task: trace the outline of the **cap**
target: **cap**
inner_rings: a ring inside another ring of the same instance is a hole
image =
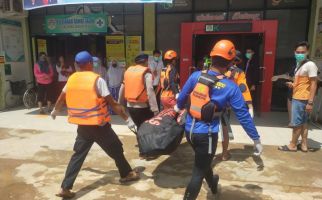
[[[93,62],[93,58],[90,54],[90,53],[86,51],[82,51],[78,53],[77,53],[75,57],[75,61],[78,63],[83,64],[90,62]]]
[[[138,62],[142,62],[147,61],[149,56],[146,54],[142,54],[138,55],[135,59],[136,64]]]

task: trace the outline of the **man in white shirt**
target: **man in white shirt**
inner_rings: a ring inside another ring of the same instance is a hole
[[[107,73],[107,79],[108,87],[111,93],[111,94],[116,101],[118,100],[119,91],[122,83],[123,82],[124,68],[120,66],[118,62],[116,60],[112,60],[109,64],[108,70]]]
[[[150,69],[152,73],[154,79],[153,80],[153,85],[156,95],[158,106],[160,109],[160,89],[159,84],[160,86],[160,80],[161,72],[164,67],[164,65],[162,59],[162,55],[160,50],[154,50],[153,52],[153,56],[149,56],[148,63]]]

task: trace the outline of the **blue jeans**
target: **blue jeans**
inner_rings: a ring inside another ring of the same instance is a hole
[[[307,123],[308,121],[308,114],[305,109],[307,104],[307,101],[305,100],[300,100],[292,99],[292,112],[290,126],[295,127],[297,127]]]
[[[117,86],[119,87],[108,87],[111,94],[115,101],[118,101],[119,95],[119,91],[121,86]],[[112,111],[111,107],[110,106],[109,108],[111,116],[112,115],[116,114]]]

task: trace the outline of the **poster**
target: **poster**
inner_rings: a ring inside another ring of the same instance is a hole
[[[2,40],[2,48],[0,48],[4,51],[6,62],[23,62],[25,61],[24,48],[23,37],[21,23],[19,22],[14,21],[10,20],[2,19],[0,21]]]
[[[46,16],[45,20],[46,24],[46,33],[52,34],[67,33],[106,33],[107,31],[107,16],[104,14],[88,14],[84,15],[50,15]]]
[[[126,60],[127,66],[130,66],[134,64],[134,60],[137,55],[141,53],[142,48],[141,43],[141,36],[127,36],[126,39]]]
[[[172,3],[172,0],[23,0],[23,4],[24,10],[29,10],[37,8],[51,6],[58,5],[77,4],[81,4],[100,3]]]
[[[106,36],[106,57],[108,61],[110,61],[114,59],[118,61],[125,61],[125,45],[124,36],[122,35],[120,36]]]
[[[44,39],[37,39],[37,46],[38,54],[41,52],[43,52],[47,54],[47,41]]]

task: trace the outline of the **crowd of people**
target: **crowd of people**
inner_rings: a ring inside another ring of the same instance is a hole
[[[61,75],[59,81],[62,89],[51,115],[53,120],[66,102],[69,122],[78,125],[77,136],[74,147],[74,153],[71,158],[58,196],[71,199],[75,194],[71,190],[77,175],[94,141],[113,159],[119,171],[121,183],[138,180],[140,175],[133,170],[124,156],[122,143],[111,127],[110,120],[110,109],[124,119],[128,127],[136,133],[144,121],[148,120],[157,115],[162,109],[173,109],[176,113],[187,112],[184,127],[186,139],[193,149],[195,153],[192,176],[184,195],[184,200],[196,199],[199,193],[204,178],[211,191],[216,194],[220,175],[213,173],[211,163],[215,155],[217,147],[218,135],[221,129],[223,134],[223,147],[222,160],[227,160],[231,157],[228,150],[229,140],[229,117],[232,109],[246,133],[254,142],[255,155],[260,156],[263,150],[260,138],[253,120],[254,112],[252,101],[252,91],[256,91],[256,81],[254,77],[249,80],[251,63],[254,57],[254,51],[248,48],[245,53],[246,63],[241,52],[235,49],[235,45],[230,40],[219,40],[213,47],[203,68],[192,73],[181,89],[179,85],[178,60],[178,53],[172,50],[166,51],[163,56],[159,50],[155,50],[152,55],[140,54],[135,59],[135,65],[129,66],[126,70],[119,68],[117,62],[113,60],[107,71],[103,68],[99,59],[91,55],[86,51],[79,52],[75,57],[75,64],[76,72],[64,65],[64,58],[60,58],[56,68]],[[280,151],[296,151],[298,138],[302,136],[301,150],[307,152],[307,121],[308,115],[312,110],[313,101],[316,89],[317,66],[312,62],[308,60],[308,44],[301,42],[295,48],[295,57],[298,65],[294,68],[295,79],[291,79],[286,83],[292,91],[291,121],[290,126],[294,127],[291,144],[279,147]],[[40,54],[38,62],[35,66],[35,74],[40,87],[39,104],[42,113],[43,98],[53,78],[53,69],[46,61],[46,54]],[[51,106],[51,101],[47,101],[47,106]]]

